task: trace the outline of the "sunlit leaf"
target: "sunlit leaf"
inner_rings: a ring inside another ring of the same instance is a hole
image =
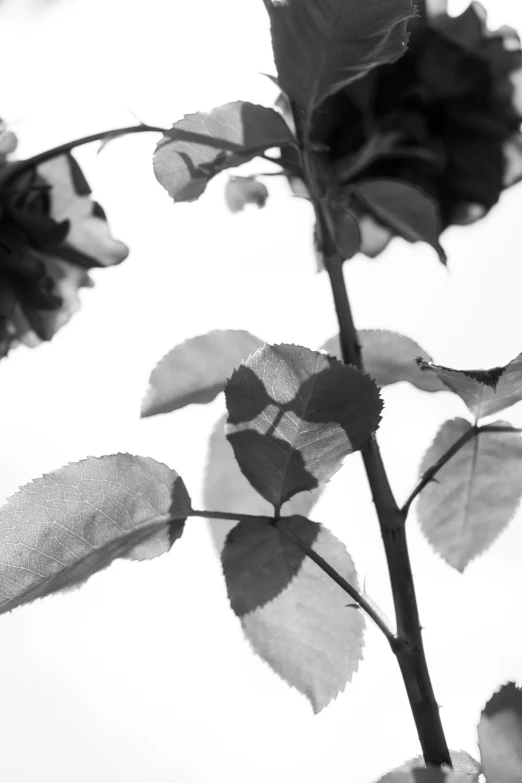
[[[154,157],[154,170],[157,178],[175,201],[194,201],[202,194],[211,178],[225,169],[238,166],[263,153],[266,149],[295,143],[295,139],[281,115],[273,109],[258,105],[240,101],[219,106],[208,113],[198,113],[187,115],[170,129],[158,144]]]
[[[328,576],[277,528],[267,524],[242,522],[228,536],[222,555],[222,562],[232,607],[241,620],[244,633],[255,651],[274,671],[308,698],[316,714],[342,691],[357,669],[362,656],[364,621],[361,612],[349,605],[350,597]],[[357,577],[352,560],[342,543],[323,527],[299,516],[281,522],[317,552],[347,581],[357,589]]]
[[[458,570],[463,571],[469,562],[488,549],[508,524],[518,507],[522,493],[522,439],[517,432],[496,432],[483,430],[462,446],[436,474],[436,480],[425,487],[420,494],[417,512],[421,528],[432,545],[445,561]],[[472,426],[467,421],[457,418],[444,423],[424,457],[420,469],[421,475],[445,453]],[[510,427],[507,422],[495,422],[495,426]]]
[[[473,414],[478,418],[494,414],[511,406],[522,400],[522,354],[520,354],[505,366],[492,368],[487,370],[457,370],[424,361],[419,361],[419,366],[424,372],[436,374],[450,390],[459,395]]]
[[[253,204],[260,208],[264,207],[269,194],[265,185],[254,177],[233,176],[229,178],[225,188],[225,197],[227,205],[232,213],[236,213],[242,211],[249,204]]]
[[[217,421],[209,441],[203,489],[203,500],[205,509],[256,515],[273,516],[273,506],[256,491],[242,473],[235,458],[233,449],[225,436],[226,413]],[[312,490],[299,493],[283,505],[281,513],[285,515],[297,514],[307,517],[323,492],[324,485]],[[216,550],[221,553],[227,535],[237,523],[236,521],[213,519],[208,522]]]
[[[446,263],[446,255],[439,242],[439,236],[442,229],[437,205],[435,201],[418,188],[401,181],[392,179],[374,179],[357,183],[353,189],[354,193],[384,225],[389,227],[400,236],[411,242],[422,241],[431,245],[437,252],[442,263]]]
[[[478,737],[482,763],[488,783],[519,783],[522,779],[522,690],[511,681],[493,695],[482,711],[478,727]]]
[[[339,468],[346,455],[362,447],[378,427],[382,403],[374,381],[354,367],[344,365],[333,357],[294,345],[263,346],[233,373],[225,388],[228,412],[227,435],[241,470],[257,491],[277,508],[288,499],[299,492],[313,489],[328,481]]]
[[[481,765],[465,751],[450,751],[453,768],[453,772],[448,766],[441,770],[431,767],[426,768],[423,756],[417,756],[398,768],[388,773],[377,782],[380,783],[475,783],[479,780],[481,773]]]
[[[393,62],[404,53],[408,37],[406,29],[407,20],[413,16],[414,10],[410,0],[365,0],[364,4],[356,0],[265,0],[271,23],[271,32],[279,85],[284,92],[303,109],[310,112],[326,98],[354,80],[363,76],[373,67]]]
[[[24,486],[0,510],[0,614],[54,592],[83,582],[96,572],[106,567],[116,558],[143,559],[165,553],[182,532],[185,518],[190,510],[190,500],[182,480],[175,471],[151,458],[118,454],[97,458],[91,457],[59,469]]]
[[[401,381],[407,381],[423,390],[432,392],[447,389],[444,383],[434,374],[424,372],[416,363],[418,356],[430,362],[430,356],[411,339],[395,332],[383,330],[361,330],[357,332],[362,351],[362,358],[365,370],[381,387]],[[330,354],[341,359],[342,357],[338,335],[328,340],[322,347]]]
[[[262,345],[262,341],[249,333],[241,330],[216,330],[189,340],[176,347],[160,361],[151,374],[149,387],[143,401],[141,416],[145,417],[176,410],[190,404],[203,404],[211,402],[224,388],[227,379],[239,364]]]

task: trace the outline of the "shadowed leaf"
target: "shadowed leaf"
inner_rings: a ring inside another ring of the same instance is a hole
[[[408,37],[406,29],[407,20],[413,16],[414,10],[410,0],[365,0],[364,4],[356,0],[264,0],[271,22],[271,32],[279,86],[297,105],[311,113],[326,97],[338,91],[354,80],[363,76],[373,67],[395,61],[404,53]]]
[[[239,364],[262,345],[262,341],[244,330],[216,330],[189,340],[176,347],[160,361],[151,374],[149,388],[143,401],[141,416],[145,417],[176,410],[190,404],[203,404],[211,402],[224,388],[227,379]]]
[[[437,481],[427,485],[420,494],[417,512],[421,528],[432,545],[448,564],[461,571],[476,557],[486,551],[505,528],[515,513],[522,495],[522,439],[517,432],[482,432],[463,445],[436,474]],[[420,469],[420,476],[445,453],[471,426],[467,421],[457,418],[444,423],[424,457]],[[507,422],[495,422],[496,426],[510,427]]]
[[[457,370],[446,367],[422,360],[418,362],[420,368],[427,373],[435,373],[449,389],[461,397],[471,412],[478,418],[495,414],[517,403],[522,400],[522,353],[504,367],[497,367],[487,370]]]
[[[234,372],[225,389],[229,417],[226,432],[241,470],[257,491],[277,508],[298,492],[313,489],[327,482],[340,467],[345,456],[363,446],[378,427],[382,405],[376,385],[371,378],[353,367],[344,365],[332,357],[294,345],[264,346],[254,354]]]
[[[118,454],[97,458],[91,457],[64,467],[26,485],[10,498],[0,511],[0,614],[16,607],[59,590],[79,584],[109,565],[115,558],[146,559],[166,552],[182,532],[185,518],[190,510],[190,500],[182,480],[175,471],[152,459],[124,454]]]
[[[281,115],[272,109],[259,105],[239,101],[221,106],[208,113],[197,113],[186,116],[174,125],[159,142],[154,155],[154,170],[157,178],[175,201],[194,201],[202,194],[211,178],[225,169],[238,166],[263,153],[266,149],[295,143],[295,139]]]
[[[233,449],[225,436],[226,413],[217,421],[209,441],[203,489],[203,502],[206,509],[257,515],[273,516],[273,506],[256,491],[242,473],[235,458]],[[311,491],[302,492],[294,496],[282,506],[281,513],[285,515],[297,514],[307,517],[323,492],[324,485]],[[216,549],[220,553],[230,530],[238,524],[236,521],[213,519],[208,522]]]
[[[362,330],[357,332],[362,351],[362,357],[365,371],[374,378],[377,383],[381,387],[401,381],[407,381],[423,390],[433,392],[447,389],[444,383],[434,374],[424,372],[416,363],[416,358],[421,357],[427,361],[431,361],[429,355],[412,340],[400,334],[385,330]],[[329,353],[337,358],[342,358],[338,335],[328,340],[322,347]]]
[[[354,194],[361,200],[380,221],[409,242],[423,241],[429,244],[436,250],[442,263],[446,263],[447,257],[439,242],[439,236],[442,229],[436,202],[419,189],[399,180],[389,179],[365,180],[356,184],[353,189]]]
[[[265,185],[252,176],[247,177],[237,176],[229,178],[225,188],[225,197],[227,205],[232,213],[236,213],[241,211],[249,204],[253,204],[260,208],[264,207],[269,194]]]
[[[222,562],[232,607],[241,620],[244,633],[257,654],[290,685],[296,688],[308,698],[316,714],[342,691],[357,669],[362,656],[364,619],[359,611],[346,607],[350,597],[311,560],[307,557],[276,528],[270,525],[242,522],[229,534],[222,555]],[[354,587],[359,587],[353,563],[343,544],[323,527],[300,516],[295,516],[283,523],[317,552]]]
[[[511,681],[493,695],[484,708],[478,726],[478,737],[482,763],[487,781],[493,783],[519,783],[522,778],[522,690]]]

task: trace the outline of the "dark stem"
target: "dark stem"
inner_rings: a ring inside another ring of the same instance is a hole
[[[267,524],[275,524],[279,532],[293,542],[307,556],[312,560],[356,602],[360,608],[364,610],[386,637],[394,652],[402,643],[373,605],[339,574],[331,565],[283,524],[287,518],[291,520],[292,516],[279,516],[277,512],[276,518],[230,512],[199,510],[190,509],[188,516],[202,517],[210,519],[225,519],[237,521],[260,521]],[[171,521],[175,521],[174,517]]]
[[[373,621],[385,636],[394,652],[401,646],[402,642],[380,615],[367,600],[316,552],[285,526],[278,524],[286,518],[281,516],[278,521],[277,528],[280,532],[292,541],[305,554],[312,560],[334,581],[346,592],[348,593]]]
[[[135,133],[152,132],[166,133],[167,129],[155,126],[141,125],[135,125],[118,129],[100,132],[65,143],[49,150],[45,151],[25,160],[13,163],[9,168],[9,172],[3,181],[8,181],[26,171],[31,169],[40,164],[59,156],[67,153],[79,146],[106,139],[114,138]]]
[[[433,480],[438,471],[461,449],[463,445],[474,437],[477,436],[480,430],[475,426],[466,431],[452,446],[448,448],[446,452],[432,465],[422,474],[413,490],[401,509],[405,519],[412,503],[429,482]]]
[[[361,451],[379,522],[388,566],[396,617],[397,633],[403,644],[395,650],[418,734],[425,762],[434,766],[451,765],[451,760],[442,725],[426,661],[413,579],[405,531],[405,517],[394,498],[384,466],[376,439],[372,438]],[[341,348],[344,362],[363,369],[360,351],[343,274],[342,259],[336,252],[324,259],[326,269],[329,275],[340,331]],[[327,228],[324,223],[322,227],[323,236]]]

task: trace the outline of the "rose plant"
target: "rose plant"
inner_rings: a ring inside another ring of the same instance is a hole
[[[155,176],[176,202],[198,200],[212,177],[260,156],[271,161],[315,210],[317,252],[330,284],[340,332],[317,350],[295,345],[269,345],[245,331],[213,331],[176,346],[154,369],[142,408],[142,417],[163,414],[225,394],[227,415],[211,437],[204,494],[211,508],[196,510],[178,473],[150,458],[119,454],[86,459],[53,472],[25,486],[0,509],[0,613],[80,583],[119,557],[141,560],[165,554],[182,535],[188,516],[230,523],[220,553],[230,603],[254,652],[320,711],[344,690],[362,660],[365,614],[384,635],[401,671],[423,755],[386,774],[379,783],[462,783],[485,776],[487,783],[514,783],[522,779],[522,690],[513,683],[503,684],[483,708],[478,724],[480,763],[464,750],[449,750],[426,661],[405,525],[415,500],[420,527],[435,550],[459,572],[484,553],[507,526],[522,498],[522,442],[519,431],[505,420],[488,419],[522,400],[522,353],[506,365],[484,370],[461,370],[438,365],[413,341],[392,331],[356,330],[342,266],[359,251],[373,258],[396,236],[429,243],[446,263],[439,236],[450,225],[466,225],[483,217],[522,176],[522,53],[518,36],[511,28],[489,31],[482,6],[474,2],[460,17],[450,17],[441,1],[422,3],[417,14],[410,0],[264,0],[270,23],[280,97],[275,109],[240,101],[187,116],[163,132],[154,157]],[[14,343],[51,339],[77,308],[79,288],[89,285],[88,269],[122,262],[128,249],[110,237],[106,220],[69,151],[79,144],[126,133],[162,129],[140,126],[87,137],[25,161],[9,161],[16,140],[7,130],[0,138],[0,335],[3,355]],[[393,624],[360,587],[354,562],[345,547],[326,527],[308,518],[315,502],[346,456],[361,452],[383,541],[395,613]],[[448,389],[466,405],[469,417],[447,420],[428,448],[406,503],[397,505],[375,437],[384,411],[379,388],[403,379],[429,393]],[[263,207],[269,191],[257,177],[234,175],[226,189],[227,202],[235,213],[251,202]],[[247,486],[254,500],[235,505]]]

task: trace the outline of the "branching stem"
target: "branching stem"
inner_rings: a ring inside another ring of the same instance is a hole
[[[330,564],[282,523],[291,517],[282,516],[276,518],[276,526],[279,532],[293,542],[308,557],[312,560],[334,581],[342,588],[373,621],[382,632],[395,652],[396,648],[401,645],[401,641],[393,631],[375,607],[334,569]],[[210,519],[224,519],[236,521],[255,521],[274,524],[274,517],[260,516],[239,513],[215,511],[197,510],[191,509],[188,516],[203,517]]]
[[[8,174],[2,181],[8,181],[26,171],[31,169],[40,164],[59,156],[67,153],[77,147],[85,145],[93,142],[136,133],[149,132],[167,133],[166,129],[159,127],[141,124],[127,127],[100,132],[71,141],[65,143],[56,147],[37,154],[27,159],[15,163],[10,166]]]

